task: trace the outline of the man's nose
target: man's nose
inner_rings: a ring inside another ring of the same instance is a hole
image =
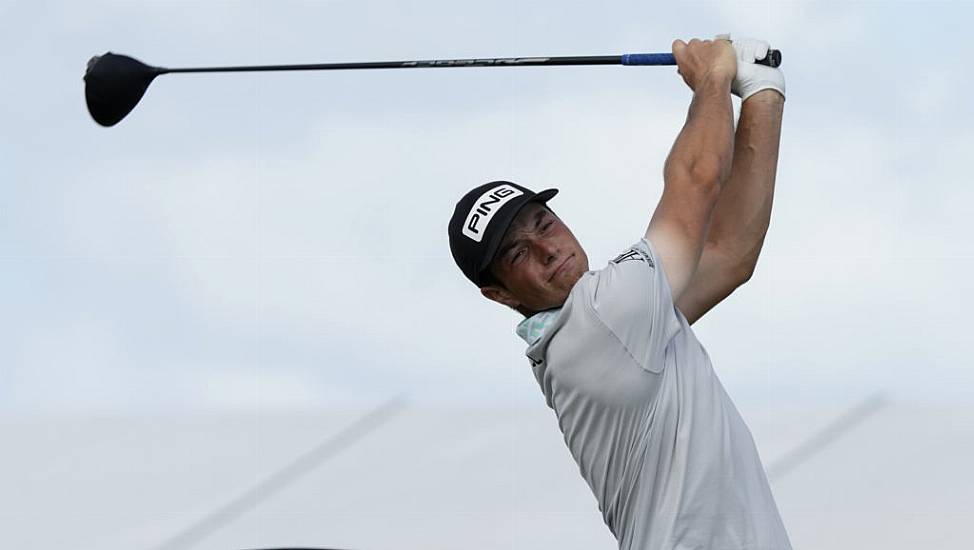
[[[537,245],[542,257],[543,262],[545,265],[549,264],[557,258],[559,253],[559,248],[558,244],[549,240],[543,239]]]

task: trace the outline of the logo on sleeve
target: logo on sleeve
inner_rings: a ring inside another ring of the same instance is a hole
[[[488,225],[495,214],[508,202],[514,198],[523,194],[521,190],[505,184],[494,188],[483,194],[474,204],[467,216],[462,231],[463,235],[477,242],[481,242]]]
[[[621,254],[611,261],[611,263],[618,264],[627,261],[643,261],[647,263],[652,267],[656,267],[651,258],[644,252],[637,249],[633,248],[622,254]]]

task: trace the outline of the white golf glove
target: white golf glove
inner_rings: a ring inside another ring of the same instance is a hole
[[[785,97],[785,82],[783,72],[778,68],[774,68],[755,63],[756,60],[764,59],[770,47],[767,42],[749,38],[743,38],[732,40],[730,34],[720,34],[714,38],[731,41],[738,57],[737,73],[732,83],[732,93],[745,100],[755,93],[767,89],[774,89]]]

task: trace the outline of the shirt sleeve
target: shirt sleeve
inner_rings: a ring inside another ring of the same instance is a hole
[[[669,286],[655,250],[649,241],[644,238],[614,259],[603,269],[595,272],[590,281],[590,302],[600,320],[611,331],[637,363],[645,370],[655,373],[663,372],[665,346],[683,327],[682,316],[674,305]]]

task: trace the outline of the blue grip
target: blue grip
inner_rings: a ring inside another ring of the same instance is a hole
[[[621,56],[621,65],[677,65],[673,55],[668,53],[654,53],[652,54],[625,54]]]

